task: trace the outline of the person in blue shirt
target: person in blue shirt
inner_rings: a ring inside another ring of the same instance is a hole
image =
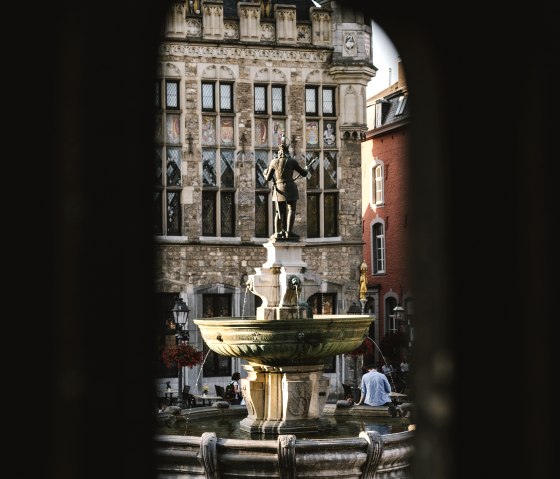
[[[367,366],[368,372],[362,376],[361,385],[361,396],[359,402],[355,405],[360,405],[365,404],[371,406],[392,406],[393,404],[389,395],[391,391],[391,387],[386,376],[376,370],[375,365],[372,364]]]

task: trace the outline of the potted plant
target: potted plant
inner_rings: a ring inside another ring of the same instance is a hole
[[[203,352],[198,350],[188,343],[183,343],[173,346],[168,346],[163,349],[162,358],[167,368],[175,365],[178,367],[187,367],[192,368],[195,366],[203,363]]]

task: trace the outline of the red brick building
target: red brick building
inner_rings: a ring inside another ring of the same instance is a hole
[[[407,203],[407,170],[409,122],[408,91],[401,62],[399,62],[398,81],[367,100],[368,121],[368,132],[362,146],[362,217],[364,246],[363,258],[367,266],[367,290],[364,311],[374,313],[377,317],[370,330],[370,336],[380,348],[387,360],[398,364],[404,357],[408,357],[410,344],[413,337],[413,300],[407,269],[407,227],[410,221]],[[404,309],[401,320],[394,309],[399,305]],[[376,347],[375,360],[383,360]]]

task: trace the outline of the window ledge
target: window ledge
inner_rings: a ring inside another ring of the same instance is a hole
[[[342,238],[339,236],[335,237],[331,237],[311,238],[306,238],[306,243],[332,243],[341,242]]]
[[[241,244],[241,238],[239,237],[214,237],[200,236],[198,240],[202,243],[223,244]]]
[[[155,242],[158,243],[164,244],[183,243],[188,243],[189,241],[188,236],[169,236],[166,235],[162,236],[155,236]]]
[[[257,244],[264,244],[270,241],[270,238],[262,238],[252,237],[251,240],[252,243]]]

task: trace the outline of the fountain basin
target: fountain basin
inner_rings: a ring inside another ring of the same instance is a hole
[[[244,358],[251,363],[270,367],[312,365],[320,363],[327,357],[347,353],[360,346],[369,332],[369,326],[374,319],[373,315],[314,315],[313,318],[277,320],[268,320],[220,318],[196,319],[194,321],[200,329],[203,339],[210,349],[221,355]]]
[[[326,358],[350,352],[362,344],[369,331],[369,326],[374,319],[373,315],[317,315],[310,318],[278,319],[274,320],[226,318],[195,319],[204,341],[211,350],[224,356],[239,357],[249,361],[244,367],[248,377],[241,380],[241,390],[247,406],[248,416],[240,422],[241,429],[253,434],[289,434],[327,431],[333,427],[333,423],[321,417],[328,395],[329,379],[323,374]],[[287,311],[292,308],[280,308]]]
[[[327,439],[302,439],[294,435],[280,435],[273,439],[235,439],[217,436],[215,432],[205,432],[198,436],[162,434],[154,437],[155,444],[157,477],[192,478],[235,478],[239,477],[270,478],[292,478],[343,477],[349,479],[367,478],[384,479],[408,479],[412,476],[410,470],[414,447],[414,430],[387,434],[364,430],[354,437],[335,437]],[[200,408],[180,412],[189,421],[200,421],[217,415],[234,418],[239,416],[238,405],[228,409]],[[366,406],[351,408],[361,418],[378,412]],[[329,414],[339,414],[334,405],[330,405]],[[349,410],[343,410],[348,415]]]

